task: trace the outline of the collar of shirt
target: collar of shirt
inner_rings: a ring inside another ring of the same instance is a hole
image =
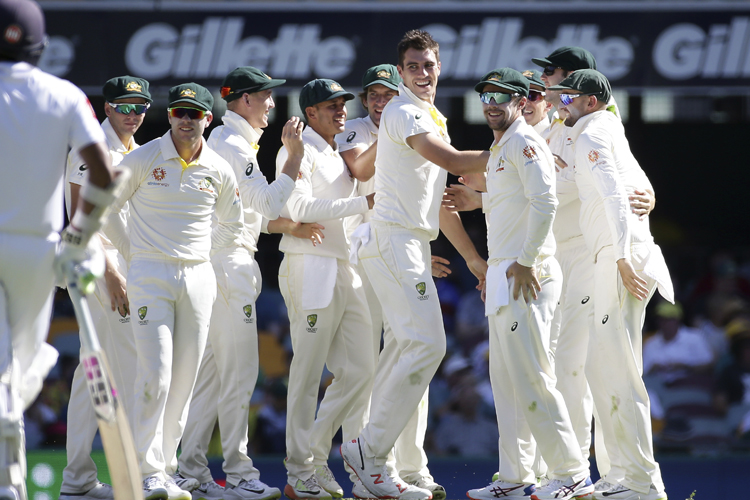
[[[378,134],[378,128],[374,123],[368,113],[368,115],[363,118],[363,123],[367,126],[371,133],[377,136]]]
[[[205,139],[201,137],[202,146],[199,155],[189,164],[182,159],[177,151],[171,136],[171,130],[169,130],[160,138],[160,147],[162,156],[167,160],[172,159],[177,159],[182,166],[183,170],[190,166],[196,165],[200,165],[202,154],[206,151],[207,147]]]
[[[540,120],[537,124],[533,126],[533,128],[537,133],[541,135],[545,130],[549,128],[550,124],[550,120],[549,120],[548,116],[545,115],[542,120]]]
[[[494,152],[502,147],[506,143],[510,140],[510,138],[518,132],[520,128],[527,125],[524,118],[520,116],[513,122],[505,132],[499,141],[493,144],[491,148],[490,147],[491,152]]]
[[[333,147],[315,131],[310,126],[306,126],[303,132],[303,141],[307,144],[311,145],[321,153],[328,155],[333,155],[337,153],[338,146],[335,142]]]
[[[0,75],[18,77],[23,76],[23,74],[32,72],[36,67],[25,62],[2,61],[0,64]]]
[[[608,118],[610,117],[617,120],[616,115],[604,109],[589,114],[579,119],[573,127],[571,127],[570,134],[570,138],[575,142],[588,124],[589,125],[592,121],[596,121],[601,118]]]
[[[108,145],[110,150],[124,155],[132,151],[124,145],[111,124],[107,117],[102,123],[101,126],[105,134]],[[133,149],[139,148],[138,144],[133,141]]]
[[[258,143],[264,130],[253,128],[242,116],[228,109],[222,118],[222,123],[240,134],[255,150],[259,149]]]
[[[399,85],[399,96],[402,96],[415,105],[429,112],[431,117],[433,120],[443,132],[447,133],[447,119],[436,107],[428,102],[418,98],[412,91],[401,82]]]

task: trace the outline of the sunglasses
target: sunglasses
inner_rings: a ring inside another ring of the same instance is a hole
[[[134,111],[137,116],[143,114],[150,108],[150,103],[142,104],[122,104],[108,103],[116,112],[122,114],[127,115]]]
[[[559,67],[551,65],[550,65],[543,68],[543,74],[547,76],[552,76]]]
[[[586,94],[578,94],[574,95],[568,94],[560,94],[560,101],[563,107],[570,105],[573,101],[573,99],[583,96],[588,95]]]
[[[542,100],[543,100],[546,95],[546,93],[544,92],[531,90],[530,89],[529,94],[527,99],[532,102],[536,102]]]
[[[514,97],[520,95],[516,93],[512,94],[499,92],[484,92],[479,95],[480,101],[485,104],[491,104],[491,100],[495,99],[494,100],[495,104],[499,105],[510,101]]]
[[[174,107],[172,108],[168,108],[169,115],[174,118],[181,119],[187,115],[189,119],[194,120],[200,120],[204,118],[207,113],[206,111],[194,108]]]

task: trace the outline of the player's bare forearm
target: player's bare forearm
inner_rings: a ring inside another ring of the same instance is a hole
[[[406,141],[408,145],[426,159],[457,176],[485,171],[488,159],[490,155],[489,151],[459,151],[436,135],[432,133],[424,133],[408,137]]]
[[[275,233],[288,234],[297,238],[310,240],[314,246],[321,243],[325,236],[323,232],[325,227],[317,223],[309,223],[295,222],[289,218],[280,217],[274,220],[268,222],[268,233]]]
[[[365,149],[364,147],[358,147],[342,152],[341,155],[354,178],[361,182],[365,182],[371,179],[375,173],[375,162],[377,150],[377,140],[372,145]]]

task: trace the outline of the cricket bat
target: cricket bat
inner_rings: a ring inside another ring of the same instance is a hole
[[[74,270],[70,268],[66,279],[69,293],[79,325],[82,349],[80,359],[96,416],[114,493],[115,500],[143,500],[142,481],[132,434],[125,412],[119,402],[119,398],[105,354],[100,345],[95,330],[86,298],[78,286]]]

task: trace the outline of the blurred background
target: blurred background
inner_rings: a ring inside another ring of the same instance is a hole
[[[104,119],[101,86],[111,77],[127,74],[148,78],[155,101],[135,139],[142,144],[167,132],[166,97],[170,86],[195,80],[216,94],[215,118],[225,112],[218,94],[223,76],[237,66],[252,65],[288,83],[274,90],[276,106],[260,143],[259,164],[266,177],[273,180],[281,128],[290,115],[302,116],[297,102],[299,89],[312,78],[333,78],[356,95],[367,67],[396,61],[396,45],[407,29],[426,29],[439,41],[442,67],[436,104],[446,116],[453,144],[460,149],[486,149],[493,140],[472,85],[488,70],[506,65],[521,70],[534,68],[531,57],[543,57],[562,45],[582,46],[594,53],[599,68],[611,81],[633,153],[651,180],[658,198],[650,226],[670,268],[680,304],[672,307],[654,298],[648,309],[644,338],[644,374],[651,396],[656,449],[670,497],[681,500],[695,491],[698,500],[724,497],[717,484],[729,484],[744,476],[750,464],[750,214],[745,197],[750,183],[750,154],[743,149],[750,137],[750,2],[698,0],[564,1],[303,1],[76,1],[42,1],[51,40],[40,67],[83,88],[100,118]],[[497,467],[497,429],[487,370],[487,327],[474,279],[443,237],[433,243],[433,253],[451,259],[452,276],[437,281],[450,350],[430,389],[430,421],[426,446],[434,477],[447,487],[449,498],[463,498],[465,490],[486,484]],[[251,453],[269,484],[284,484],[285,379],[291,354],[285,307],[277,286],[278,236],[263,235],[257,257],[263,272],[263,290],[258,302],[262,374],[251,402]],[[35,500],[57,497],[64,456],[67,397],[78,351],[77,326],[65,292],[59,291],[49,340],[62,354],[38,401],[27,413],[30,491]],[[486,229],[482,213],[468,213],[461,216],[480,253],[486,254]],[[219,445],[215,440],[212,461],[216,479],[222,478]],[[349,118],[366,114],[357,99],[348,104]],[[321,392],[330,381],[330,374],[323,374]],[[344,473],[334,457],[334,471]]]

